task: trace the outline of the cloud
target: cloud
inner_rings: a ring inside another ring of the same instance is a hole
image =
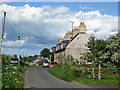
[[[92,9],[94,8],[87,7],[80,5],[80,9],[86,10],[87,9]]]
[[[19,40],[21,41],[18,40],[16,41],[9,41],[3,42],[3,46],[4,45],[12,47],[18,47],[20,43],[21,46],[23,46],[25,41],[23,40]]]
[[[80,22],[83,21],[84,21],[87,27],[87,31],[88,35],[93,34],[91,33],[95,34],[96,38],[102,38],[107,37],[112,34],[116,33],[118,29],[117,28],[118,17],[105,14],[104,15],[98,10],[94,11],[92,10],[88,12],[84,12],[80,10],[79,12],[75,12],[70,10],[68,7],[62,6],[57,6],[55,7],[51,6],[47,6],[37,7],[29,6],[29,4],[27,4],[21,7],[19,6],[11,6],[6,4],[2,4],[1,6],[0,4],[0,8],[6,11],[7,12],[6,23],[5,31],[6,35],[6,39],[4,43],[5,46],[9,47],[13,47],[18,45],[17,36],[20,35],[22,40],[21,44],[24,48],[31,49],[35,48],[36,50],[41,49],[45,47],[49,47],[49,48],[56,43],[57,43],[58,38],[64,35],[67,31],[71,30],[72,26],[71,21],[75,22],[74,23],[74,26],[79,26]],[[0,18],[3,18],[3,13],[0,13]],[[85,7],[82,9],[91,9],[86,7]],[[0,25],[2,22],[2,20],[0,20]]]
[[[97,1],[91,0],[83,0],[85,1],[81,0],[43,0],[45,1],[41,0],[0,0],[0,2],[119,2],[119,0],[95,0]]]
[[[20,55],[24,56],[22,55],[26,56],[27,54],[27,56],[32,55],[32,56],[36,54],[37,55],[39,55],[40,51],[39,49],[23,49],[15,48],[17,49],[13,48],[4,48],[4,52],[3,53],[5,54],[16,55]]]

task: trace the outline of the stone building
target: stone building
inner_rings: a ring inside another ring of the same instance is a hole
[[[82,57],[81,53],[86,52],[88,50],[89,50],[85,45],[90,41],[88,40],[89,38],[87,34],[86,33],[87,29],[85,24],[84,22],[80,22],[80,23],[79,27],[74,27],[72,31],[65,34],[63,38],[62,36],[58,41],[58,44],[54,46],[50,49],[52,49],[52,52],[54,52],[54,60],[57,61],[57,58],[56,58],[59,54],[64,52],[65,53],[68,55],[70,55],[74,57],[77,61],[82,61]]]

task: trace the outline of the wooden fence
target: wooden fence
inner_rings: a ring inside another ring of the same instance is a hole
[[[120,77],[120,68],[79,68],[81,67],[75,69],[81,73],[81,76],[93,79],[119,79]]]

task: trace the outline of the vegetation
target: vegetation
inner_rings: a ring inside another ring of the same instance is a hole
[[[50,50],[48,48],[44,48],[40,53],[40,56],[46,58],[48,58],[49,59],[51,54]]]
[[[75,78],[74,71],[74,69],[73,71],[69,65],[65,65],[64,69],[61,65],[56,65],[53,67],[49,68],[49,72],[55,76],[59,78],[67,81],[71,81]]]
[[[64,53],[60,53],[57,57],[58,63],[62,65],[66,65],[66,64],[70,65],[74,65],[75,64],[75,60],[71,55],[67,55]]]
[[[57,65],[51,68],[49,68],[49,72],[59,78],[65,80],[69,81],[74,80],[85,83],[88,81],[90,81],[87,83],[118,83],[118,78],[120,77],[118,71],[119,71],[118,68],[120,67],[120,63],[119,61],[120,59],[118,55],[119,55],[120,51],[119,52],[120,46],[119,44],[120,40],[120,34],[118,33],[119,34],[112,35],[108,38],[105,40],[100,40],[93,38],[95,37],[90,37],[89,40],[90,41],[86,46],[91,49],[90,50],[89,52],[83,53],[83,59],[88,61],[92,61],[94,64],[92,66],[78,65],[76,64],[76,60],[71,56],[64,53],[63,54],[59,54],[57,58],[59,65]],[[98,79],[102,79],[100,80],[98,82]],[[98,67],[99,65],[99,69]]]
[[[90,47],[90,52],[87,52],[83,54],[83,59],[88,60],[89,62],[89,60],[94,62],[94,64],[98,66],[98,64],[101,64],[103,68],[104,67],[120,67],[120,63],[119,60],[120,60],[119,56],[120,50],[119,52],[120,46],[119,44],[120,40],[120,33],[113,35],[108,38],[105,40],[99,40],[97,39],[96,41],[94,37],[90,37],[89,41],[91,41],[86,45],[89,49]]]
[[[95,74],[96,78],[94,79],[92,79],[92,73],[90,72],[86,69],[82,70],[84,69],[81,69],[77,70],[69,65],[64,65],[64,68],[63,66],[58,64],[59,65],[55,65],[54,67],[49,68],[49,70],[48,70],[52,75],[56,76],[56,77],[66,81],[74,81],[72,80],[77,81],[83,83],[100,83],[98,84],[105,83],[118,83],[118,78],[119,76],[115,74],[112,74],[115,72],[111,72],[111,71],[110,69],[107,73],[106,70],[103,75],[104,75],[103,78],[104,79],[98,80],[97,78],[97,74]],[[97,71],[99,70],[94,70]]]
[[[2,87],[3,89],[8,88],[23,88],[24,82],[23,83],[24,79],[23,81],[24,77],[23,79],[24,73],[29,65],[28,65],[22,61],[21,60],[22,66],[18,66],[17,63],[11,63],[11,61],[15,61],[18,60],[17,56],[16,55],[12,56],[8,55],[2,55],[0,56],[2,59]]]
[[[46,60],[42,60],[37,63],[40,65],[42,65],[44,61],[45,62],[48,62],[48,60],[44,59]]]
[[[110,84],[114,84],[112,83],[116,84],[120,81],[117,80],[112,80],[114,79],[110,80],[112,79],[108,80],[104,79],[100,80],[96,79],[92,80],[94,79],[90,79],[80,78],[81,79],[77,79],[75,80],[81,83],[90,84],[104,84],[102,83]]]
[[[25,66],[26,67],[15,65],[17,64],[6,64],[8,65],[3,65],[3,66],[2,70],[3,68],[2,76],[2,86],[3,90],[5,88],[23,88],[24,82],[23,83],[24,79],[23,76],[25,71],[27,67]]]
[[[38,56],[36,55],[32,56],[25,56],[20,58],[22,62],[23,61],[25,63],[29,63],[35,60],[35,58],[36,60]]]

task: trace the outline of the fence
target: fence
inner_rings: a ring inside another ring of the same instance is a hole
[[[80,72],[81,77],[93,79],[119,79],[120,77],[120,68],[76,68],[76,70]]]

